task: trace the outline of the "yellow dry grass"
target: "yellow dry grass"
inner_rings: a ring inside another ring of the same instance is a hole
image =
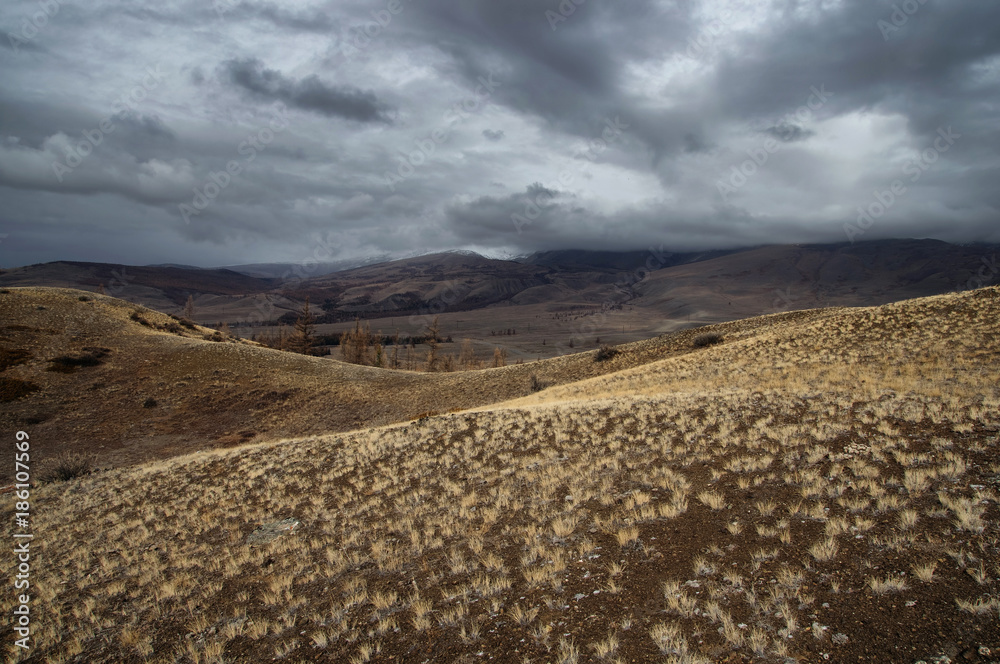
[[[734,652],[771,658],[850,648],[863,634],[827,605],[870,611],[932,591],[950,593],[953,616],[935,614],[944,632],[956,621],[974,621],[992,635],[1000,599],[997,494],[986,480],[996,474],[1000,396],[995,367],[1000,289],[983,290],[866,309],[840,309],[785,319],[781,325],[734,325],[723,344],[547,390],[506,404],[383,427],[196,454],[101,473],[35,490],[36,656],[51,661],[126,662],[287,661],[453,661],[460,654],[488,654],[502,661],[663,661],[716,661]],[[245,537],[259,525],[291,517],[302,525],[269,545],[250,546]]]

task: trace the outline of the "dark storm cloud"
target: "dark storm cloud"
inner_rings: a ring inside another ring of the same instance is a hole
[[[150,237],[149,262],[242,263],[308,256],[313,236],[334,233],[343,256],[434,251],[465,247],[506,253],[569,247],[630,249],[666,241],[679,249],[789,242],[845,241],[844,228],[898,179],[906,189],[865,232],[864,238],[920,235],[955,241],[1000,241],[1000,195],[995,184],[1000,166],[1000,32],[1000,5],[984,2],[845,0],[818,3],[742,0],[637,0],[633,2],[536,0],[305,0],[291,4],[253,0],[169,0],[152,7],[97,0],[85,7],[65,4],[40,27],[0,48],[0,192],[6,205],[0,211],[0,263],[106,256],[118,242],[132,262],[143,262],[141,237]],[[40,6],[33,0],[11,0],[0,7],[0,28],[17,36]],[[114,102],[140,82],[147,67],[160,67],[163,80],[123,114]],[[208,191],[215,196],[189,224],[178,210]],[[269,129],[278,101],[287,109],[283,130]],[[945,151],[934,147],[941,130],[957,136]],[[93,133],[110,117],[114,131]],[[53,164],[78,164],[58,175]],[[498,83],[482,95],[483,79]],[[391,179],[406,164],[405,181]]]
[[[784,142],[793,142],[803,140],[808,138],[815,133],[804,129],[800,126],[787,122],[782,122],[778,124],[764,129],[766,133]]]
[[[276,70],[266,68],[262,62],[256,58],[233,59],[223,64],[223,70],[232,83],[260,98],[283,102],[300,109],[363,122],[389,122],[389,108],[372,91],[363,91],[352,86],[333,86],[324,84],[315,73],[297,81]]]

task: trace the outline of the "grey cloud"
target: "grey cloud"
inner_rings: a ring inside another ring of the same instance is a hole
[[[766,128],[764,132],[784,142],[794,142],[807,139],[816,133],[789,122],[782,122]]]
[[[300,109],[362,122],[390,122],[390,108],[371,91],[364,91],[352,86],[333,86],[325,83],[315,74],[296,80],[285,76],[280,71],[266,68],[261,60],[254,58],[228,60],[222,66],[232,83],[258,97],[273,101],[279,101]]]
[[[26,240],[0,243],[0,262],[108,255],[117,245],[132,262],[235,263],[308,254],[308,236],[332,232],[342,239],[344,255],[476,248],[518,252],[567,247],[632,249],[660,241],[682,248],[847,240],[842,227],[898,177],[908,189],[863,238],[919,235],[954,241],[1000,241],[1000,127],[997,122],[1000,5],[984,2],[926,2],[885,40],[877,22],[891,18],[896,0],[762,3],[697,0],[590,0],[580,5],[549,0],[401,0],[400,11],[378,25],[372,15],[389,7],[383,0],[221,1],[227,12],[196,0],[168,0],[154,7],[95,0],[85,8],[66,4],[16,56],[6,42],[0,52],[5,81],[0,93],[0,231]],[[51,166],[115,111],[113,100],[134,86],[141,68],[158,62],[165,74],[162,84],[128,115],[114,115],[116,129],[60,183]],[[234,159],[243,169],[194,223],[183,225],[176,208]],[[239,147],[268,124],[270,101],[287,106],[289,127],[248,157]],[[724,201],[717,187],[774,137],[779,147]],[[932,148],[942,126],[962,135],[912,182],[901,167]],[[491,73],[499,85],[473,113],[455,115],[454,105],[474,95],[481,78]],[[0,26],[18,26],[33,0],[18,0],[0,5]],[[405,158],[413,171],[392,190],[385,179]],[[609,141],[601,135],[616,116],[629,127]],[[535,217],[518,232],[510,216],[528,214]],[[343,48],[367,29],[369,34],[353,52]],[[545,14],[576,7],[556,24]],[[818,105],[815,90],[828,91]]]

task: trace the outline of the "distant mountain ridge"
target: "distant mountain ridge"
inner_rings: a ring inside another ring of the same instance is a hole
[[[745,249],[674,253],[661,247],[629,252],[566,250],[538,252],[515,260],[493,259],[469,251],[452,251],[353,266],[323,273],[336,262],[298,267],[293,264],[267,264],[209,268],[174,266],[135,266],[65,261],[15,268],[0,274],[0,286],[55,286],[97,290],[102,284],[108,293],[168,312],[178,312],[189,296],[195,299],[198,322],[290,321],[308,296],[320,323],[505,308],[541,307],[536,313],[628,306],[646,311],[654,318],[719,321],[783,310],[836,305],[869,305],[960,290],[971,284],[987,285],[997,280],[996,245],[956,245],[934,240],[899,239],[837,244],[771,245]]]

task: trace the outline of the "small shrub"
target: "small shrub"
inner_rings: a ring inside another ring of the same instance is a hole
[[[41,479],[48,482],[65,482],[89,474],[92,470],[92,462],[90,457],[85,456],[73,453],[64,453],[56,457],[52,467],[43,475]]]
[[[0,376],[0,403],[6,403],[14,401],[40,389],[40,387],[34,383],[4,376]]]
[[[693,339],[692,344],[695,348],[701,348],[706,347],[720,343],[724,340],[721,334],[715,333],[705,333],[697,336]]]
[[[143,408],[147,409],[156,407],[158,405],[156,400],[152,397],[148,397],[143,403]]]
[[[73,373],[79,368],[97,366],[103,363],[103,359],[108,353],[110,349],[104,348],[84,348],[82,354],[77,356],[64,355],[49,360],[50,366],[45,370],[63,373]]]
[[[549,382],[539,379],[535,373],[530,376],[530,390],[532,393],[540,391],[545,389],[549,386]]]
[[[147,327],[152,327],[152,324],[145,318],[140,314],[139,310],[134,310],[130,315],[131,320],[140,324]]]
[[[176,334],[183,334],[183,327],[179,324],[174,322],[170,322],[162,326],[164,330]]]
[[[182,326],[192,330],[196,329],[196,324],[186,317],[182,317],[177,320]]]
[[[212,333],[203,335],[203,339],[207,341],[217,342],[221,342],[225,341],[225,337],[217,330]]]
[[[33,356],[30,352],[24,349],[8,349],[0,348],[0,371],[4,371],[8,368],[27,362]]]
[[[85,295],[82,295],[77,299],[81,302],[87,302],[91,301],[91,298]]]
[[[611,359],[618,353],[618,349],[610,345],[603,345],[598,350],[594,358],[596,362],[602,362]]]

